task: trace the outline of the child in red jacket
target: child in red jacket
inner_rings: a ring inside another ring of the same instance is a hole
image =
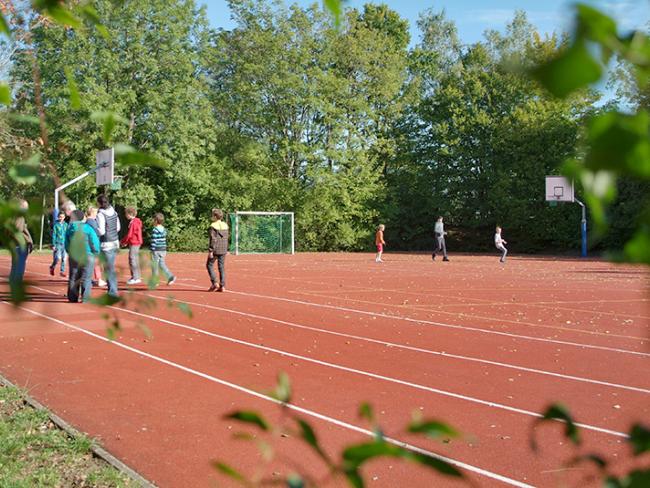
[[[139,252],[140,248],[143,243],[142,230],[142,222],[137,216],[137,210],[133,207],[127,207],[125,210],[126,217],[129,221],[128,231],[126,236],[122,240],[120,245],[129,247],[129,265],[132,278],[127,281],[127,285],[134,285],[142,282],[140,273],[139,260]]]

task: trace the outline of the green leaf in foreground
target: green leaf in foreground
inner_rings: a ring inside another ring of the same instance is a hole
[[[343,451],[343,456],[346,471],[355,472],[363,463],[374,458],[381,457],[388,457],[401,458],[431,468],[442,474],[458,477],[462,477],[462,473],[452,465],[441,459],[414,452],[404,448],[385,442],[370,442],[349,447]]]
[[[618,479],[613,477],[607,478],[604,483],[604,488],[645,488],[650,486],[650,469],[643,470],[637,470],[633,471],[623,478]]]
[[[423,434],[430,438],[435,439],[454,437],[458,437],[459,433],[453,427],[443,422],[432,420],[414,420],[408,427],[408,432],[414,433]]]
[[[240,483],[247,486],[251,484],[245,477],[231,466],[219,461],[212,462],[213,467],[223,474]]]
[[[12,166],[9,169],[9,176],[15,181],[19,183],[30,185],[35,183],[39,175],[40,167],[40,154],[35,154],[27,160]]]
[[[189,318],[193,318],[193,313],[190,307],[187,303],[181,302],[177,302],[177,306],[178,308],[181,312],[182,313]]]
[[[64,71],[66,76],[70,102],[71,108],[74,110],[78,110],[81,106],[81,100],[78,89],[77,85],[72,72],[70,68],[66,67]]]
[[[274,390],[268,393],[271,397],[284,403],[289,403],[291,400],[292,391],[289,377],[286,373],[281,371],[278,375],[277,380],[277,384]]]
[[[81,13],[82,17],[92,24],[97,30],[103,38],[108,40],[110,38],[110,34],[107,28],[103,25],[99,16],[95,8],[91,5],[87,4],[81,9]]]
[[[323,0],[324,7],[331,12],[334,18],[335,23],[336,27],[340,25],[341,16],[342,12],[342,0]]]
[[[634,455],[639,455],[650,451],[650,429],[643,425],[639,424],[635,424],[632,428],[630,433],[630,437],[629,441],[633,448]]]
[[[11,93],[10,89],[8,85],[3,83],[0,83],[0,104],[6,105],[10,105],[11,103]]]
[[[320,457],[329,465],[331,465],[331,461],[327,455],[323,450],[318,441],[316,434],[311,425],[302,419],[298,418],[296,421],[300,428],[300,437],[311,446]]]
[[[549,421],[559,421],[565,423],[565,437],[569,439],[575,445],[581,445],[581,439],[576,425],[567,408],[560,404],[555,403],[549,406],[539,419],[535,423],[539,423]],[[533,450],[537,450],[537,446],[533,438],[531,442],[531,447]]]
[[[579,35],[587,37],[592,40],[608,46],[617,36],[617,29],[616,22],[610,17],[604,14],[591,6],[584,4],[579,4],[576,6],[578,23],[577,27]]]
[[[97,111],[90,114],[90,119],[102,123],[103,127],[103,138],[105,143],[109,144],[112,138],[112,134],[115,128],[118,123],[125,125],[128,124],[128,120],[115,112],[107,111],[105,112]]]
[[[263,417],[259,414],[255,412],[251,411],[238,411],[225,415],[224,418],[236,420],[245,423],[252,424],[257,426],[261,429],[265,431],[269,431],[269,425]]]
[[[359,418],[364,419],[371,423],[375,422],[374,414],[372,406],[369,403],[365,402],[359,406],[358,413]]]
[[[0,33],[5,33],[8,37],[11,34],[9,26],[5,18],[2,13],[1,11],[0,14]]]
[[[139,151],[127,144],[118,143],[114,145],[116,161],[123,165],[131,166],[134,165],[153,166],[163,168],[168,167],[167,163],[157,156],[153,154],[143,151]]]
[[[624,252],[625,258],[631,262],[642,263],[650,265],[650,229],[646,227],[641,227],[634,235],[624,246]]]
[[[602,75],[602,67],[593,57],[582,40],[578,40],[571,47],[559,54],[556,58],[545,64],[536,68],[532,72],[533,77],[539,81],[547,90],[557,97],[564,98],[573,92],[598,81]]]
[[[33,0],[32,2],[33,6],[43,14],[49,17],[57,23],[64,26],[68,26],[77,29],[81,28],[82,26],[81,20],[77,17],[61,2],[49,0]]]
[[[290,488],[304,488],[305,486],[304,480],[298,475],[294,473],[289,475],[286,481],[287,483],[287,487]]]
[[[101,306],[112,306],[122,301],[121,297],[110,295],[106,293],[96,298],[91,298],[90,303]]]

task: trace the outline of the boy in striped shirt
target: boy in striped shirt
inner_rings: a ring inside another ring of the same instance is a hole
[[[176,278],[169,270],[165,262],[167,248],[166,237],[167,233],[165,228],[162,224],[164,223],[164,215],[161,213],[155,213],[153,221],[154,226],[151,233],[151,239],[150,248],[152,255],[152,271],[154,276],[157,276],[159,266],[163,271],[167,278],[167,284],[170,285],[175,284]]]

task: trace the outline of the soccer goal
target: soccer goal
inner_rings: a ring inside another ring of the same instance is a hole
[[[235,254],[254,253],[295,253],[295,245],[294,240],[295,236],[294,217],[294,212],[272,212],[238,211],[230,214],[231,230],[233,237],[230,250]]]

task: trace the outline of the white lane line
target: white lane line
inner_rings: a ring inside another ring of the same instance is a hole
[[[19,309],[54,322],[72,330],[83,333],[92,337],[142,356],[221,385],[275,404],[282,405],[278,400],[250,389],[207,374],[135,348],[109,339],[74,325],[19,305]],[[385,437],[387,441],[393,444],[449,463],[455,466],[480,475],[520,488],[534,488],[533,486],[481,468],[432,452],[390,437]],[[355,432],[374,437],[375,433],[371,431],[326,415],[292,404],[286,404],[286,407],[301,413]],[[13,305],[3,300],[3,304],[13,307]]]
[[[342,311],[384,318],[445,328],[455,329],[463,331],[469,331],[502,336],[518,339],[557,344],[588,349],[602,350],[612,352],[635,355],[646,357],[650,357],[650,353],[647,353],[624,349],[565,341],[516,334],[478,328],[476,327],[464,326],[407,317],[395,316],[376,312],[372,312],[344,307],[292,299],[281,297],[257,294],[253,293],[235,291],[228,289],[227,293],[236,294],[258,298],[281,301],[315,307]]]
[[[351,373],[405,386],[412,388],[458,399],[482,405],[536,418],[543,417],[539,413],[485,400],[427,386],[374,373],[316,359],[296,354],[282,350],[252,343],[207,331],[199,328],[150,315],[112,306],[109,308],[166,324],[229,342],[274,353],[282,356],[289,357],[331,368]],[[587,424],[577,423],[575,424],[585,429],[619,437],[628,438],[627,434],[620,432]]]
[[[265,316],[217,306],[183,300],[176,301],[189,305],[226,312],[251,318],[264,320],[296,328],[377,344],[391,348],[398,348],[415,352],[490,365],[565,379],[632,391],[646,394],[650,394],[650,389],[643,388],[614,383],[576,376],[563,374],[554,372],[483,359],[427,349],[360,336],[338,332],[331,330],[318,328]],[[167,298],[155,295],[145,294],[145,296],[161,300],[167,300]]]
[[[585,349],[590,349],[641,356],[644,357],[650,357],[650,353],[617,348],[565,341],[523,335],[484,329],[476,327],[464,326],[407,317],[402,317],[350,308],[286,298],[245,292],[239,292],[229,289],[227,293],[266,299],[294,303],[302,305],[335,310],[402,321],[427,325],[431,326],[503,336],[511,338],[540,342],[557,344]],[[204,286],[187,283],[183,286],[191,287],[207,291]],[[46,274],[34,272],[33,274],[48,276]]]

